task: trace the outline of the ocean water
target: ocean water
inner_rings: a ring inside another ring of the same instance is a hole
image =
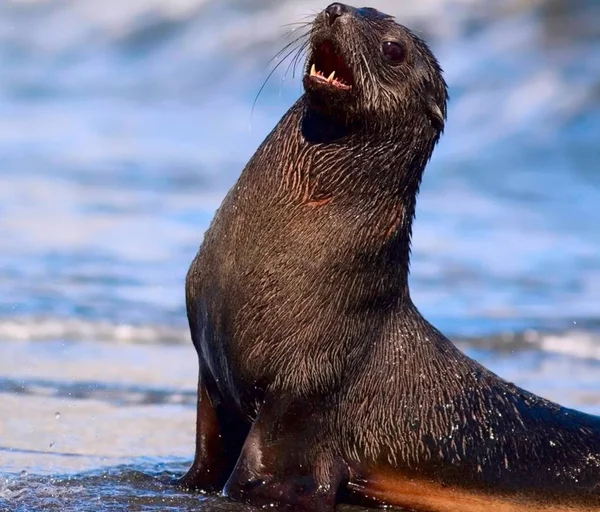
[[[276,70],[252,109],[258,91],[275,63],[267,64],[288,39],[285,26],[325,7],[326,3],[309,1],[104,0],[101,8],[96,0],[3,0],[0,4],[0,511],[62,510],[126,511],[133,510],[246,510],[223,499],[178,492],[166,482],[187,469],[194,452],[196,358],[188,337],[184,307],[184,276],[216,208],[252,153],[301,91],[300,79],[284,63]],[[600,45],[600,4],[593,0],[488,1],[484,0],[372,0],[370,4],[392,14],[430,41],[445,70],[452,96],[445,134],[424,177],[415,226],[411,283],[413,299],[425,315],[469,354],[505,378],[564,405],[600,415]]]

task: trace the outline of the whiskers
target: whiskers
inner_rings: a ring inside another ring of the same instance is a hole
[[[306,20],[283,25],[283,27],[292,27],[282,38],[286,38],[295,36],[293,40],[287,44],[268,61],[267,68],[275,63],[274,67],[268,74],[257,94],[252,105],[250,130],[251,128],[253,114],[258,100],[268,82],[275,72],[289,59],[289,62],[281,83],[285,82],[291,69],[293,78],[295,78],[298,66],[302,60],[310,43],[310,33],[315,15],[309,15],[302,18]]]

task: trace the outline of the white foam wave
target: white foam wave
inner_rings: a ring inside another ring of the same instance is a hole
[[[0,340],[22,342],[53,341],[61,340],[68,341],[87,341],[132,344],[179,344],[189,342],[189,334],[187,328],[175,326],[153,325],[113,324],[109,322],[74,319],[44,318],[16,318],[0,320]]]
[[[191,343],[187,326],[116,324],[106,321],[95,321],[80,319],[46,318],[30,317],[28,318],[6,318],[0,320],[0,341],[21,342],[64,341],[87,341],[122,344],[184,344]],[[531,329],[524,332],[470,339],[452,338],[463,348],[473,347],[503,351],[538,350],[547,353],[559,354],[575,358],[600,360],[600,333],[581,329],[566,330],[560,333],[538,331]]]
[[[458,344],[465,350],[472,348],[494,350],[504,352],[527,351],[538,351],[548,354],[556,354],[578,359],[595,360],[600,361],[600,333],[592,330],[578,329],[570,329],[559,332],[545,332],[531,329],[520,332],[512,332],[486,337],[457,340]]]
[[[572,331],[566,337],[562,335],[551,335],[543,336],[540,341],[540,347],[545,351],[582,358],[600,360],[600,338],[597,334],[585,331]]]

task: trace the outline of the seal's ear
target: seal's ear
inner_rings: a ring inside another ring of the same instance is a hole
[[[445,122],[445,117],[442,111],[435,101],[432,97],[427,97],[426,102],[428,113],[434,127],[438,129],[440,132],[444,130]]]

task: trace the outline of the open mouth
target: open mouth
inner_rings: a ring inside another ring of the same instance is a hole
[[[311,66],[309,71],[311,80],[342,90],[351,90],[354,84],[353,74],[346,64],[341,56],[335,52],[333,45],[330,41],[325,41],[317,46],[313,53]]]

